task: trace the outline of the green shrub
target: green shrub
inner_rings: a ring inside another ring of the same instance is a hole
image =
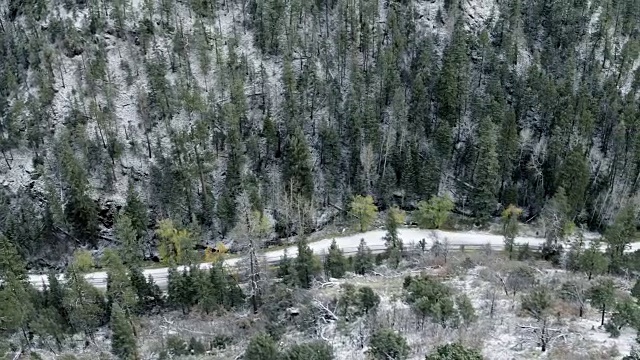
[[[372,358],[378,360],[386,360],[391,359],[398,360],[402,360],[406,359],[409,353],[409,347],[404,337],[390,329],[382,329],[377,331],[371,336],[369,344],[369,353]]]
[[[193,337],[191,337],[189,342],[188,349],[189,353],[198,355],[199,354],[203,354],[207,351],[203,343]]]
[[[228,345],[233,343],[233,339],[229,336],[225,335],[216,335],[211,342],[211,348],[214,349],[225,349]]]
[[[426,356],[425,360],[483,360],[482,355],[478,351],[474,349],[466,348],[460,344],[456,343],[451,344],[447,344],[439,347],[432,353]]]
[[[166,340],[165,350],[166,350],[168,354],[175,356],[187,355],[189,353],[187,344],[181,337],[174,335],[170,335]]]
[[[292,346],[284,353],[283,360],[333,360],[334,356],[333,349],[331,345],[323,341],[316,341],[307,343],[297,344]]]

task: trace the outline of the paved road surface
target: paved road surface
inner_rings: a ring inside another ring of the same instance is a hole
[[[406,246],[412,246],[422,239],[426,240],[429,248],[436,239],[444,240],[446,237],[455,251],[461,245],[478,246],[489,244],[495,248],[503,248],[503,236],[477,232],[452,232],[436,230],[427,230],[412,228],[401,228],[398,233]],[[384,248],[384,240],[385,230],[374,230],[354,235],[334,238],[338,245],[346,254],[354,254],[362,238],[368,245],[374,252],[381,252]],[[154,280],[161,288],[165,288],[167,283],[168,268],[144,269],[145,277],[152,276]],[[97,288],[106,289],[106,272],[102,271],[86,274],[86,280]],[[309,243],[315,254],[321,254],[329,248],[333,238],[329,238]],[[267,251],[261,255],[270,263],[274,263],[280,260],[284,253],[284,249]],[[533,246],[538,246],[544,243],[544,238],[526,237],[517,237],[515,243],[520,244],[528,243]],[[47,281],[47,275],[30,275],[30,282],[37,288],[41,288]],[[236,266],[242,258],[225,259],[225,266]],[[295,257],[298,249],[294,246],[287,249],[288,255]],[[204,263],[199,266],[204,269],[211,267],[210,263]],[[633,243],[632,249],[640,249],[640,243]]]

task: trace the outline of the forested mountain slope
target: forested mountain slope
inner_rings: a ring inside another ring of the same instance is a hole
[[[280,237],[315,228],[349,204],[354,194],[371,194],[382,209],[394,203],[407,208],[435,194],[451,194],[459,211],[484,221],[511,203],[524,208],[526,220],[540,213],[551,197],[573,221],[597,228],[610,221],[622,203],[636,197],[640,183],[640,0],[549,1],[545,0],[390,0],[133,0],[1,0],[0,5],[0,177],[3,182],[0,228],[32,263],[44,253],[53,258],[77,245],[93,247],[128,235],[150,241],[157,222],[168,217],[176,228],[187,227],[201,240],[233,239],[272,226]]]

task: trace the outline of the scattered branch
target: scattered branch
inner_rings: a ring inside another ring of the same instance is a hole
[[[190,333],[199,335],[212,336],[212,337],[217,335],[216,334],[201,332],[188,329],[180,327],[175,326],[171,326],[171,330],[176,330]],[[163,318],[166,324],[173,325],[173,322],[168,320],[164,317]],[[170,328],[162,325],[159,327],[164,328]]]
[[[326,306],[324,305],[319,301],[315,299],[314,298],[313,304],[317,309],[321,310],[324,314],[324,318],[327,319],[334,321],[338,321],[338,316]]]

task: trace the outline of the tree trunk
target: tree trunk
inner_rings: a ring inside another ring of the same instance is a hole
[[[579,317],[581,318],[583,317],[583,313],[584,307],[583,305],[580,305],[579,310]]]
[[[258,314],[258,292],[259,290],[257,285],[258,277],[256,273],[255,264],[256,260],[255,255],[255,250],[253,242],[253,238],[250,242],[250,264],[251,280],[252,294],[251,298],[252,306],[254,314]]]
[[[604,324],[605,314],[606,306],[604,303],[602,306],[601,322],[601,326],[605,325]]]

